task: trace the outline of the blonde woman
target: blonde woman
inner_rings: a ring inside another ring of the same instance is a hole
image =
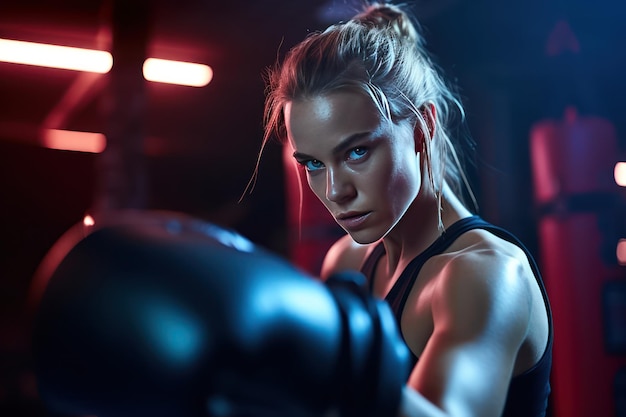
[[[463,190],[469,189],[449,126],[455,115],[463,117],[463,107],[428,55],[418,26],[400,6],[374,3],[353,18],[312,34],[290,50],[282,63],[270,71],[266,110],[266,133],[263,144],[276,135],[287,141],[312,190],[347,234],[329,250],[322,268],[322,279],[345,270],[360,270],[366,275],[371,293],[390,302],[404,341],[412,353],[412,371],[407,382],[400,414],[406,416],[452,416],[456,417],[545,416],[550,388],[552,326],[549,303],[534,261],[523,245],[511,234],[482,220],[462,201]]]

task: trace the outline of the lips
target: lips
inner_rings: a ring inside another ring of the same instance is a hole
[[[355,229],[361,227],[367,219],[372,212],[345,212],[347,213],[342,213],[336,216],[336,221],[345,229]]]

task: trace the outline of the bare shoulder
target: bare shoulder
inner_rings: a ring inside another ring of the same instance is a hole
[[[328,251],[324,260],[321,271],[321,277],[324,281],[331,275],[338,272],[349,270],[359,270],[362,264],[373,248],[374,244],[364,245],[356,243],[349,235],[345,235],[334,243]]]
[[[434,328],[444,339],[464,343],[470,340],[481,346],[496,348],[515,357],[513,373],[517,375],[531,368],[544,354],[549,338],[549,310],[539,282],[535,276],[526,253],[518,246],[482,230],[468,232],[461,236],[446,253],[430,259],[437,262],[432,268],[430,297],[429,298]],[[494,350],[485,348],[485,352]]]
[[[452,245],[451,250],[445,254],[443,259],[445,266],[441,278],[451,284],[466,286],[476,285],[481,286],[485,285],[496,290],[503,286],[510,289],[520,285],[525,286],[528,278],[534,278],[526,255],[522,249],[517,246],[486,231],[476,230],[467,233],[462,236]]]
[[[448,321],[450,314],[460,319],[460,329],[471,330],[474,323],[474,330],[479,330],[475,325],[497,328],[506,323],[507,327],[518,325],[517,331],[524,333],[528,320],[531,302],[530,281],[534,279],[527,257],[519,247],[484,231],[472,231],[461,237],[453,246],[453,250],[442,255],[440,272],[437,277],[436,290],[433,294],[433,312],[439,311],[441,318],[450,323],[455,321]]]
[[[483,230],[475,230],[464,234],[455,242],[444,256],[446,266],[449,270],[451,277],[458,274],[475,276],[488,281],[492,280],[519,281],[524,281],[524,278],[532,277],[532,273],[527,256],[521,248],[514,244]]]

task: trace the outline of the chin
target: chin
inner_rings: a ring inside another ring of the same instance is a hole
[[[352,232],[346,231],[356,243],[364,245],[373,243],[378,241],[383,236],[376,235],[363,231]]]

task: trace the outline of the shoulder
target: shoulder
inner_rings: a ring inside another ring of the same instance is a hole
[[[362,264],[373,248],[375,244],[364,245],[356,243],[349,235],[345,235],[334,243],[327,252],[321,270],[321,277],[324,281],[331,275],[338,272],[349,270],[360,270]]]
[[[523,283],[532,273],[528,259],[524,251],[516,245],[492,234],[488,231],[477,229],[468,232],[459,237],[444,256],[445,273],[443,277],[449,277],[453,280],[460,275],[468,277],[459,283],[461,284],[465,281],[469,285],[482,283],[514,285]]]
[[[432,299],[433,319],[439,318],[440,323],[452,323],[457,331],[470,332],[492,332],[510,331],[520,335],[525,334],[530,314],[531,296],[529,278],[533,278],[525,253],[516,246],[481,230],[476,233],[470,232],[464,238],[459,249],[444,255],[443,266],[437,277]]]

